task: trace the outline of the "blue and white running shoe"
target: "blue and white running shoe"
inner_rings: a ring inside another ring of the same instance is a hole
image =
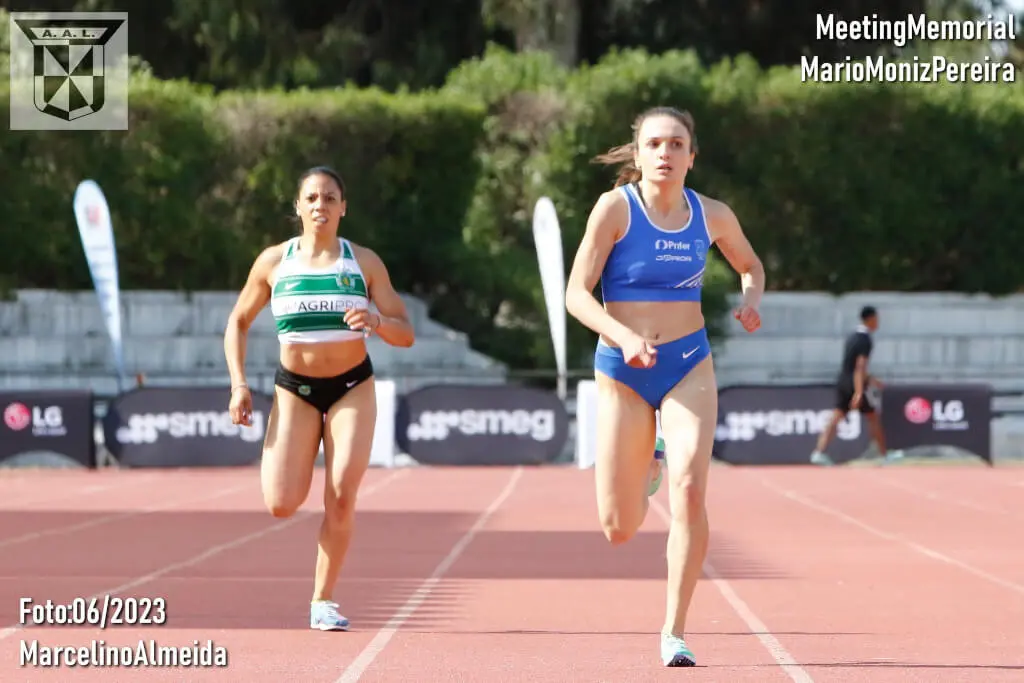
[[[338,604],[328,601],[311,601],[310,620],[310,628],[323,631],[344,631],[348,629],[349,624],[349,620],[338,613]]]

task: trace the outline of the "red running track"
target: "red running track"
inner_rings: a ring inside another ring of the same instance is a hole
[[[657,634],[663,618],[667,494],[660,491],[642,533],[624,547],[609,547],[596,525],[592,473],[569,468],[371,470],[360,498],[356,533],[336,596],[354,625],[349,633],[319,633],[306,627],[321,496],[315,490],[304,509],[292,519],[275,520],[263,511],[256,470],[132,472],[10,471],[0,476],[0,681],[195,681],[240,679],[250,682],[549,681],[789,681],[1007,681],[1024,679],[1024,470],[963,467],[850,469],[715,467],[709,493],[712,545],[705,576],[698,588],[687,635],[701,666],[681,671],[659,667]],[[20,665],[23,649],[87,645],[92,641],[136,647],[140,640],[169,648],[212,642],[227,653],[227,667],[51,668]],[[165,599],[167,624],[147,627],[18,627],[20,598],[60,602],[109,594]]]

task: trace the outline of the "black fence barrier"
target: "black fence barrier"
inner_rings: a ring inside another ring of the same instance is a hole
[[[267,421],[272,405],[272,397],[254,391],[252,425],[244,427],[232,424],[228,410],[229,392],[225,387],[142,387],[120,394],[110,402],[103,424],[106,447],[122,466],[135,468],[216,467],[251,465],[260,462]]]
[[[0,462],[4,466],[27,465],[75,465],[91,468],[97,467],[94,434],[93,393],[87,390],[32,391],[0,391],[0,405],[3,411],[3,425],[0,429]]]
[[[927,384],[887,385],[882,392],[882,424],[886,434],[887,446],[891,449],[909,449],[926,446],[943,446],[956,447],[971,453],[992,464],[991,448],[992,390],[990,385],[975,383],[951,384]]]
[[[734,386],[722,388],[719,393],[718,421],[713,456],[724,462],[739,465],[777,465],[808,464],[818,438],[830,420],[836,401],[835,386],[821,384],[790,386],[768,385]],[[836,464],[860,458],[870,445],[867,422],[860,413],[850,413],[838,424],[836,435],[826,451]]]
[[[496,465],[541,464],[555,461],[561,454],[568,436],[569,416],[563,403],[554,392],[527,387],[511,386],[441,384],[423,387],[399,398],[396,419],[396,441],[401,449],[421,464],[432,465]]]

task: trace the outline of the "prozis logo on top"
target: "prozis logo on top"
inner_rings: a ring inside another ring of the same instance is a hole
[[[58,406],[50,406],[46,407],[34,406],[30,408],[21,402],[15,402],[8,405],[5,409],[3,415],[5,425],[12,431],[20,432],[31,426],[33,436],[44,436],[57,437],[66,435],[66,427],[64,427],[62,409]]]
[[[965,411],[962,401],[954,399],[947,401],[938,400],[931,402],[921,397],[913,397],[904,405],[904,416],[909,422],[919,425],[923,425],[931,421],[933,429],[940,430],[962,430],[968,428],[968,423],[965,417]]]

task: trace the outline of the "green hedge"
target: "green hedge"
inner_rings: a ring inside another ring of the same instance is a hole
[[[467,264],[461,276],[473,282],[476,288],[466,293],[471,315],[463,315],[459,327],[469,333],[475,345],[517,367],[555,367],[532,230],[533,207],[540,196],[550,193],[538,177],[534,164],[553,131],[560,125],[565,105],[561,93],[569,76],[547,53],[514,54],[493,48],[482,59],[467,62],[449,74],[444,93],[482,105],[487,113],[483,137],[476,153],[482,171],[476,180],[465,228]],[[586,367],[590,362],[587,340],[578,341],[579,325],[569,325],[569,366]],[[563,251],[568,271],[575,248],[571,231],[563,229]],[[460,320],[456,310],[437,310],[439,318]]]
[[[843,291],[857,289],[986,291],[997,294],[1019,290],[1018,256],[1024,243],[1018,217],[1024,214],[1024,86],[806,84],[792,68],[764,72],[746,58],[707,67],[687,52],[650,56],[636,50],[613,54],[594,66],[567,73],[544,55],[492,52],[455,70],[442,90],[415,94],[351,90],[215,95],[191,85],[140,80],[132,88],[130,132],[73,134],[6,132],[0,138],[0,196],[5,248],[0,255],[0,285],[7,287],[90,287],[70,207],[74,187],[82,177],[96,178],[112,202],[124,288],[237,289],[257,251],[295,231],[291,209],[296,176],[309,165],[328,162],[341,170],[351,189],[347,234],[376,248],[388,263],[397,286],[427,299],[435,318],[470,333],[474,347],[521,367],[552,367],[550,345],[530,225],[533,204],[540,195],[551,195],[559,210],[567,262],[571,262],[593,200],[614,181],[614,170],[590,164],[592,156],[628,139],[633,116],[648,105],[668,103],[694,112],[701,149],[689,182],[695,189],[730,203],[766,263],[770,289]],[[736,276],[718,258],[708,283],[709,325],[717,338],[726,294],[739,286]],[[592,354],[593,334],[570,323],[570,366],[587,365]]]
[[[107,194],[115,226],[122,286],[128,289],[237,289],[243,282],[256,254],[270,244],[297,233],[293,206],[298,175],[307,167],[326,162],[344,176],[350,197],[345,232],[354,240],[378,248],[386,258],[397,286],[416,293],[441,292],[462,262],[462,229],[479,169],[474,153],[482,133],[483,109],[451,97],[424,94],[399,96],[361,90],[213,95],[189,85],[141,80],[132,90],[129,132],[13,132],[0,136],[0,157],[17,163],[4,163],[0,183],[6,247],[0,255],[0,278],[4,287],[88,288],[90,284],[72,214],[71,199],[78,180],[93,177]]]
[[[1020,85],[972,85],[937,83],[917,85],[811,84],[801,82],[798,69],[776,69],[766,73],[744,58],[704,68],[691,53],[669,53],[653,59],[641,52],[623,52],[573,75],[565,96],[572,107],[547,146],[545,178],[557,192],[565,223],[581,229],[594,196],[611,185],[610,170],[584,162],[595,154],[629,139],[631,119],[646,106],[666,103],[691,110],[696,118],[700,152],[688,181],[697,190],[727,202],[733,208],[766,265],[769,290],[917,290],[983,291],[1000,294],[1016,291],[1024,279],[1017,263],[1024,241],[1024,87]],[[734,276],[719,269],[718,276],[735,286]]]

